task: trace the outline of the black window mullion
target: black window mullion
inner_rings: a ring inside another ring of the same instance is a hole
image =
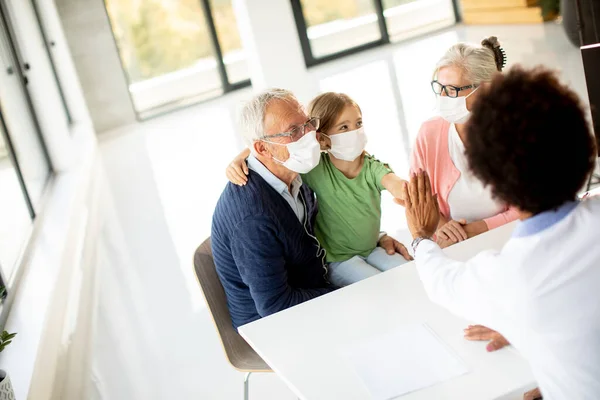
[[[305,20],[301,3],[301,0],[291,0],[292,7],[295,21],[305,61],[306,66],[308,67],[317,63],[317,60],[314,58],[308,37],[307,32],[308,27]]]
[[[232,91],[247,87],[251,85],[251,80],[249,79],[247,79],[245,80],[229,84],[229,90],[227,91]]]
[[[382,40],[385,44],[390,43],[389,33],[387,27],[387,25],[384,14],[384,8],[381,0],[373,0],[378,20],[378,24]]]
[[[0,108],[0,129],[3,133],[3,137],[8,151],[8,154],[11,160],[17,174],[18,180],[32,221],[36,216],[32,201],[27,190],[23,175],[21,171],[20,166],[18,161],[18,157],[11,140],[8,128],[5,122],[2,114],[2,110]]]
[[[334,60],[369,49],[390,43],[387,27],[383,13],[383,8],[381,0],[374,0],[376,10],[375,10],[378,20],[378,25],[381,38],[372,42],[365,43],[361,45],[318,57],[314,57],[310,44],[307,31],[307,26],[302,7],[301,0],[290,0],[292,7],[299,38],[307,67],[311,67],[325,62]]]
[[[455,16],[455,22],[458,23],[462,22],[462,16],[461,16],[459,4],[458,5],[459,0],[452,0],[453,9]]]
[[[220,77],[224,93],[233,90],[232,85],[230,84],[223,58],[222,50],[219,42],[215,24],[210,3],[210,0],[200,0],[200,1],[210,37],[213,50],[217,63],[217,67]]]
[[[313,63],[306,65],[309,67],[323,63],[336,60],[341,58],[368,50],[379,47],[384,44],[381,40],[363,44],[356,47],[351,48],[334,53],[323,56],[317,59],[315,59]]]

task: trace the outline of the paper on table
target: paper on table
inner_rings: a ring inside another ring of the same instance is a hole
[[[464,374],[469,372],[464,363],[445,346],[426,324],[416,324],[405,326],[384,335],[369,338],[364,341],[354,344],[351,349],[346,349],[344,353],[375,400],[388,400],[409,393]]]

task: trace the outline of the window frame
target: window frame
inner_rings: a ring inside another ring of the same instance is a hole
[[[31,221],[31,228],[21,239],[20,255],[14,262],[10,276],[5,275],[5,270],[0,264],[0,285],[5,286],[6,294],[5,298],[0,299],[0,327],[4,326],[14,295],[15,289],[18,285],[23,271],[22,265],[36,230],[35,224],[43,210],[45,199],[55,177],[53,165],[47,147],[28,87],[28,80],[24,71],[28,69],[21,53],[16,37],[14,22],[10,17],[9,10],[4,2],[0,0],[0,18],[4,27],[5,38],[8,44],[9,55],[14,61],[11,72],[5,71],[0,72],[14,74],[22,87],[28,113],[27,118],[31,117],[36,136],[40,143],[42,154],[48,168],[48,177],[40,199],[36,202],[32,199],[27,187],[17,152],[16,152],[10,130],[6,122],[6,114],[0,104],[0,125],[7,152],[7,156],[13,166]],[[42,32],[42,25],[37,26]],[[50,64],[54,67],[52,58]]]
[[[381,39],[374,41],[319,57],[313,55],[307,30],[308,27],[304,15],[301,0],[290,0],[292,7],[297,30],[307,68],[338,59],[367,50],[391,43],[386,20],[384,14],[383,0],[372,0],[377,18]],[[461,21],[458,2],[460,0],[451,0],[454,13],[457,24]]]
[[[6,124],[4,118],[1,106],[0,107],[0,129],[3,133],[3,137],[10,162],[12,163],[14,168],[17,175],[18,182],[24,197],[29,213],[30,218],[34,221],[36,214],[33,203],[29,194],[27,190],[24,178],[18,161],[18,157],[16,153]],[[0,267],[0,276],[2,271]]]
[[[229,78],[223,56],[223,52],[219,40],[211,4],[209,0],[196,0],[200,3],[209,35],[213,54],[217,63],[217,70],[219,74],[221,85],[221,94],[214,96],[207,96],[195,101],[185,102],[184,104],[171,107],[167,105],[145,110],[139,110],[135,107],[135,103],[129,87],[133,84],[119,54],[119,61],[128,86],[128,94],[138,122],[153,118],[178,110],[205,102],[224,95],[231,92],[251,86],[251,80],[248,79],[232,83]],[[104,8],[107,18],[111,27],[111,32],[115,46],[120,54],[121,51],[119,45],[115,36],[113,23],[109,16],[106,1],[108,0],[103,0]],[[181,101],[187,98],[182,96]],[[202,92],[197,95],[202,95]]]

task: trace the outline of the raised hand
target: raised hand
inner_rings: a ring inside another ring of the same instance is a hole
[[[413,238],[420,237],[432,237],[435,232],[439,222],[439,207],[437,197],[432,194],[431,186],[429,178],[426,172],[421,171],[411,177],[410,184],[406,183],[406,198],[405,203],[407,223]]]

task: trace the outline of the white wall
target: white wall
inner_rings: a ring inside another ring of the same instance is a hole
[[[121,65],[118,52],[104,4],[104,0],[55,0],[56,8],[60,17],[68,43],[68,47],[73,58],[76,70],[84,92],[87,105],[95,130],[99,133],[136,122],[136,115],[129,95],[127,81]]]

